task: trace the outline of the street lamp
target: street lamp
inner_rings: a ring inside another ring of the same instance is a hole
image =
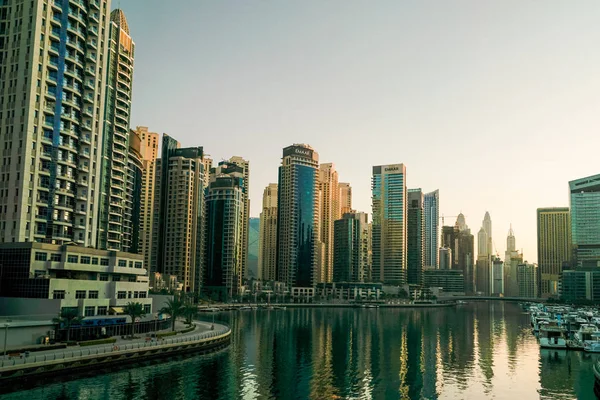
[[[7,343],[8,327],[10,326],[8,322],[11,322],[11,320],[6,320],[7,323],[4,324],[5,331],[4,338],[4,352],[3,350],[4,357],[6,357],[7,351]]]

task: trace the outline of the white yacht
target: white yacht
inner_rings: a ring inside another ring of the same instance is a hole
[[[589,352],[596,353],[600,353],[600,332],[596,332],[591,335],[592,339],[584,341],[583,346],[584,351]]]
[[[574,335],[575,340],[581,343],[583,343],[587,341],[592,340],[592,336],[598,334],[600,332],[596,326],[592,324],[581,324],[579,328]]]
[[[541,348],[546,348],[563,349],[567,347],[566,340],[564,336],[565,329],[559,325],[555,322],[549,322],[545,324],[540,321],[540,325],[539,342]]]

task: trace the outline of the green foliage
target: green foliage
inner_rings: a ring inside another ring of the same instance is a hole
[[[131,317],[132,324],[132,328],[131,337],[135,336],[134,335],[135,327],[135,321],[137,317],[142,318],[146,316],[146,312],[144,310],[144,305],[138,302],[128,302],[124,308],[125,314]]]
[[[190,325],[191,324],[193,319],[197,314],[198,310],[196,305],[192,304],[187,304],[183,306],[182,310],[182,314],[185,318],[185,320],[186,324]]]
[[[57,325],[59,329],[62,324],[67,330],[67,336],[66,341],[69,342],[70,336],[70,330],[72,325],[76,323],[80,323],[82,321],[83,317],[79,315],[77,308],[71,308],[63,307],[57,317],[53,318],[52,322]]]
[[[103,344],[110,344],[115,343],[117,339],[115,338],[107,338],[105,339],[91,340],[87,341],[79,342],[79,346],[89,346]]]
[[[177,332],[173,331],[171,332],[160,333],[156,334],[156,336],[158,339],[166,337],[173,336],[177,334]]]
[[[409,294],[405,289],[401,288],[400,290],[399,288],[398,294],[399,298],[403,299],[407,299],[409,298]]]
[[[160,309],[160,313],[169,315],[172,320],[172,331],[175,331],[175,324],[177,317],[181,316],[184,308],[184,303],[178,298],[175,297],[171,299],[168,299],[164,307]]]

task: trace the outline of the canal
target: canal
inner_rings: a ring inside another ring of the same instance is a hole
[[[594,399],[592,365],[598,356],[579,352],[540,350],[529,324],[529,318],[517,304],[498,302],[474,302],[453,308],[421,309],[302,309],[241,311],[216,314],[215,318],[230,324],[233,334],[231,346],[215,354],[168,360],[161,362],[102,372],[72,380],[25,383],[15,391],[0,396],[4,399],[152,399],[160,400],[199,399],[448,399]]]

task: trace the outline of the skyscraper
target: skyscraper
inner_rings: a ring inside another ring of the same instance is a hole
[[[424,195],[425,234],[425,242],[424,265],[438,268],[439,264],[438,258],[439,236],[439,189]]]
[[[338,174],[332,163],[320,164],[319,173],[319,180],[320,202],[319,206],[320,218],[319,222],[320,234],[320,239],[323,245],[322,264],[319,269],[319,273],[318,282],[333,282],[333,261],[334,221],[341,219],[340,210],[340,191],[338,181]]]
[[[242,211],[242,216],[240,220],[242,236],[242,246],[239,247],[241,253],[238,257],[241,263],[240,267],[242,279],[248,278],[248,246],[250,202],[249,197],[249,162],[241,157],[235,156],[228,160],[222,161],[218,163],[217,167],[209,169],[210,173],[210,177],[209,181],[212,182],[218,177],[224,175],[237,177],[242,179],[242,183],[240,187],[242,191],[242,200],[243,204]],[[205,167],[210,164],[204,163]]]
[[[406,169],[403,164],[373,166],[372,189],[372,207],[373,211],[372,232],[372,277],[374,281],[395,284],[405,284],[407,280],[407,204]]]
[[[452,260],[453,262],[452,254],[452,250],[448,247],[441,247],[439,250],[439,269],[452,269]],[[432,268],[434,267],[429,267]]]
[[[474,266],[475,262],[474,249],[474,237],[467,225],[464,215],[460,212],[455,225],[455,248],[453,248],[453,252],[455,264],[455,269],[463,270],[464,281],[465,279],[464,289],[466,293],[475,293],[475,281]]]
[[[491,218],[489,212],[486,211],[482,225],[482,226],[485,231],[487,235],[487,254],[491,256],[493,253],[493,249],[492,228],[492,223]]]
[[[211,298],[221,301],[226,301],[237,295],[242,284],[242,268],[243,224],[245,196],[244,183],[244,177],[233,174],[217,174],[211,181],[206,192],[206,201],[205,255],[202,290]]]
[[[538,292],[543,297],[558,296],[558,284],[563,264],[571,262],[571,225],[569,208],[565,207],[561,208],[537,208],[537,236],[538,264],[540,272],[540,282]]]
[[[278,184],[272,183],[265,188],[263,195],[262,210],[260,217],[259,259],[258,261],[259,277],[263,280],[277,280],[276,272],[277,240],[277,225],[278,209],[277,205],[278,195]]]
[[[318,153],[308,145],[302,144],[294,144],[283,149],[282,163],[279,169],[278,197],[277,272],[278,280],[287,284],[289,288],[298,287],[311,287],[316,283],[318,262],[319,234],[319,192],[318,184],[319,164]]]
[[[127,159],[126,180],[125,193],[128,193],[124,198],[122,233],[122,242],[121,247],[122,251],[133,253],[141,253],[140,229],[141,221],[141,192],[143,181],[143,166],[141,154],[141,137],[134,131],[129,131],[129,142]]]
[[[352,189],[349,183],[339,183],[340,195],[340,215],[352,212]]]
[[[488,296],[491,291],[492,261],[492,240],[491,236],[492,230],[492,224],[489,212],[486,212],[483,220],[481,229],[478,233],[478,251],[475,271],[476,291]]]
[[[152,231],[154,211],[153,204],[154,204],[155,180],[155,164],[158,154],[158,148],[159,136],[157,133],[149,132],[147,127],[138,126],[135,131],[141,140],[140,147],[140,152],[142,164],[142,180],[140,202],[140,249],[144,256],[144,266],[150,266],[150,258],[152,246]]]
[[[490,294],[494,296],[499,296],[504,294],[504,267],[503,262],[499,257],[495,257],[492,263],[492,278]]]
[[[574,266],[581,267],[600,267],[600,174],[584,178],[569,182],[570,194],[571,226]]]
[[[204,239],[204,173],[203,147],[181,148],[176,140],[165,134],[163,134],[161,158],[156,160],[156,171],[154,205],[153,239],[150,268],[152,272],[175,276],[186,292],[198,292],[201,287]]]
[[[106,86],[101,79],[107,67],[109,32],[101,22],[109,19],[110,2],[103,0],[73,5],[69,2],[2,2],[0,6],[0,25],[8,30],[2,32],[4,49],[0,49],[0,68],[2,72],[0,94],[4,101],[0,103],[0,145],[3,150],[4,168],[1,175],[5,184],[0,202],[0,242],[33,241],[60,244],[74,242],[82,246],[95,246],[97,237],[100,173]]]
[[[130,35],[129,29],[123,10],[116,9],[110,13],[109,34],[109,42],[106,67],[107,71],[106,77],[104,132],[102,136],[100,182],[100,202],[97,246],[102,249],[122,251],[131,251],[132,247],[127,233],[135,229],[139,230],[139,213],[136,217],[127,216],[127,200],[131,200],[132,193],[127,191],[136,186],[136,182],[129,182],[128,179],[135,179],[135,175],[128,174],[129,147],[130,131],[129,127],[131,106],[133,70],[135,45]],[[93,104],[84,105],[82,111],[91,115],[93,111]],[[138,221],[137,226],[129,226],[133,221]],[[101,71],[98,75],[98,80],[102,80]],[[139,242],[132,246],[137,250]],[[133,201],[139,204],[139,197]],[[87,75],[94,76],[86,70]]]
[[[347,213],[342,216],[342,219],[336,220],[334,224],[334,247],[333,270],[333,282],[363,282],[368,279],[370,271],[369,238],[368,215],[365,213]]]
[[[408,189],[408,196],[407,246],[407,284],[421,285],[424,263],[425,237],[424,197],[421,189]]]
[[[536,264],[522,263],[517,266],[517,279],[519,288],[518,297],[534,298],[538,298],[538,284],[537,280],[538,272],[538,267]]]
[[[515,297],[519,295],[518,275],[518,265],[523,263],[523,256],[520,252],[516,250],[516,239],[511,224],[507,237],[507,248],[505,256],[504,269],[504,295],[510,297]]]

